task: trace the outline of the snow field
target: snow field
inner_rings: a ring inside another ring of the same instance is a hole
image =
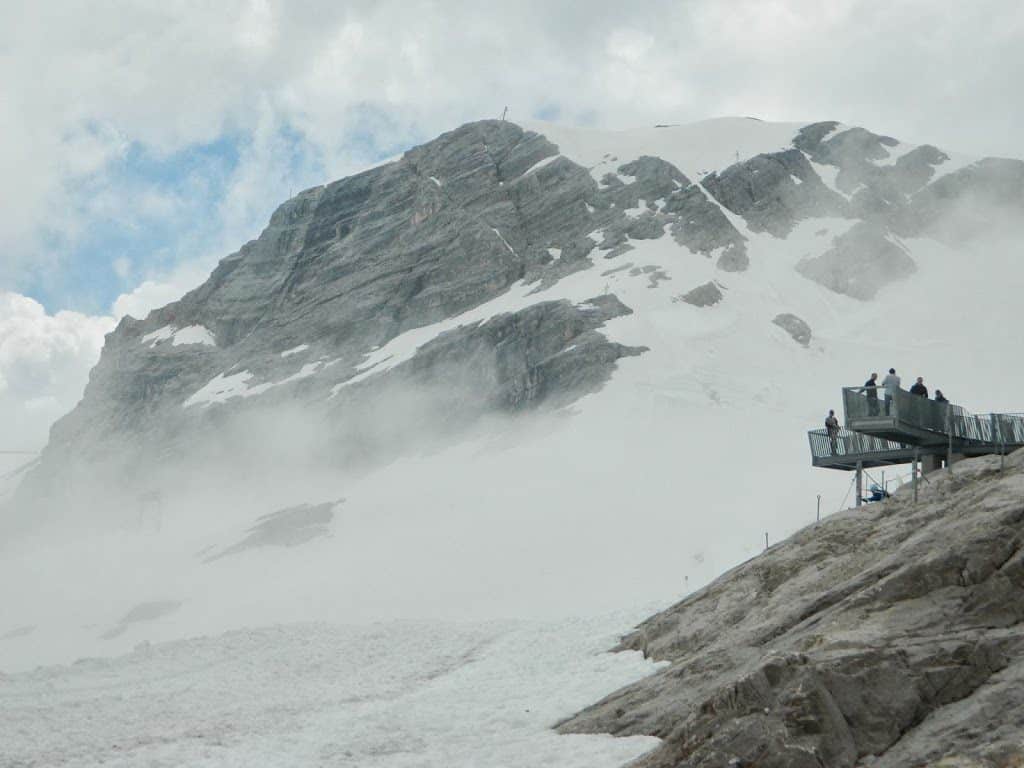
[[[67,667],[51,667],[5,678],[0,691],[0,764],[63,766],[232,766],[275,765],[377,768],[476,768],[482,765],[531,768],[542,765],[585,768],[617,767],[656,746],[659,740],[647,737],[559,736],[550,730],[555,723],[611,691],[657,669],[637,653],[608,654],[607,649],[641,614],[636,612],[588,620],[571,619],[553,623],[499,622],[476,624],[398,622],[359,627],[306,624],[270,627],[138,648],[129,655],[107,660],[87,659]]]
[[[196,325],[178,329],[176,326],[165,326],[142,337],[141,342],[151,347],[168,340],[172,340],[172,346],[188,345],[193,344],[211,346],[216,346],[216,341],[213,333],[203,326]]]

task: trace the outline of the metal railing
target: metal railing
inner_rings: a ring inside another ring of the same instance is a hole
[[[904,451],[913,451],[913,447],[905,444],[868,435],[843,428],[830,435],[825,428],[808,431],[808,437],[813,458],[820,459],[841,456],[869,456],[873,454],[887,454]]]
[[[1000,446],[1017,447],[1024,445],[1024,414],[972,414],[961,407],[947,402],[939,402],[901,390],[890,392],[880,386],[876,388],[860,387],[843,388],[843,399],[847,422],[869,419],[893,419],[896,423],[968,444],[982,444],[996,448]]]

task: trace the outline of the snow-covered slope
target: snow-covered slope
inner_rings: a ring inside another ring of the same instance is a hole
[[[425,766],[472,768],[485,764],[521,768],[552,764],[569,768],[614,768],[659,744],[651,737],[557,736],[549,726],[597,695],[657,668],[634,653],[625,661],[605,652],[621,624],[641,617],[635,613],[602,619],[472,624],[404,622],[366,627],[303,624],[234,632],[224,636],[139,647],[131,654],[115,660],[93,659],[68,667],[45,669],[5,678],[0,694],[4,715],[0,725],[0,765],[41,765],[338,766],[342,767]]]
[[[292,622],[559,620],[648,604],[667,604],[815,518],[819,493],[824,514],[848,501],[849,477],[810,469],[805,434],[839,404],[839,389],[894,365],[908,382],[917,374],[971,410],[1019,410],[1020,363],[1009,312],[1019,293],[1015,221],[1021,206],[1015,164],[979,172],[969,163],[946,174],[947,155],[835,124],[790,125],[733,118],[616,133],[533,125],[534,134],[502,124],[463,128],[372,174],[303,194],[283,206],[263,237],[224,262],[205,287],[143,321],[127,320],[112,336],[82,406],[58,429],[31,486],[49,496],[22,495],[17,521],[30,532],[5,548],[0,563],[0,670],[129,651],[137,644]],[[379,234],[384,222],[409,241],[409,271],[459,242],[459,261],[444,261],[411,290],[385,267],[404,258],[350,245],[362,230]],[[932,226],[963,213],[1002,225],[956,245]],[[76,459],[124,443],[134,468],[111,484],[109,468]],[[370,436],[377,451],[356,470],[328,461]],[[392,283],[332,306],[332,295],[382,271]],[[813,335],[805,347],[772,321],[788,312],[806,321]],[[724,297],[712,306],[694,306],[682,296],[711,281]],[[897,279],[885,247],[913,261],[912,274]],[[797,267],[817,258],[827,279],[809,279]],[[356,324],[343,313],[371,304],[377,314]],[[405,207],[372,207],[379,187]],[[633,616],[600,625],[609,636],[627,629]],[[642,670],[625,662],[609,689]],[[48,526],[30,524],[34,504],[48,516]],[[334,212],[351,204],[360,213],[348,219]],[[987,206],[995,194],[1010,212]],[[340,425],[327,440],[321,424]]]

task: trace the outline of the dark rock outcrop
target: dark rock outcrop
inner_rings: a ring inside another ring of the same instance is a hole
[[[559,726],[561,732],[648,734],[663,738],[663,745],[635,763],[636,768],[759,766],[771,767],[886,768],[932,765],[994,768],[1024,763],[1024,527],[1024,453],[1008,457],[1003,471],[998,456],[971,460],[930,476],[916,505],[906,486],[885,502],[846,512],[802,531],[643,624],[623,640],[618,650],[635,650],[670,664],[655,674],[612,695]]]
[[[743,216],[751,230],[758,232],[766,231],[780,238],[786,237],[796,222],[809,217],[843,215],[846,209],[846,201],[824,185],[804,155],[796,149],[776,153],[759,155],[749,160],[733,165],[719,173],[711,173],[701,183],[717,201],[734,213]]]
[[[335,508],[341,502],[328,502],[319,504],[305,504],[276,511],[260,517],[247,532],[245,538],[215,554],[206,556],[203,562],[211,562],[255,548],[266,547],[294,547],[330,534],[330,527],[334,518]]]
[[[880,289],[891,283],[907,277],[916,271],[916,264],[903,249],[886,238],[883,231],[872,225],[862,222],[855,225],[846,233],[834,239],[832,247],[822,255],[803,259],[797,265],[797,271],[806,277],[838,293],[864,300],[872,299]]]
[[[673,301],[682,302],[698,307],[708,307],[713,306],[721,301],[724,297],[721,289],[718,284],[713,281],[710,281],[695,288],[684,294],[673,298]]]
[[[794,341],[805,347],[809,346],[812,336],[812,332],[810,326],[803,320],[799,317],[791,313],[783,313],[776,316],[772,322],[787,332]]]
[[[894,230],[909,234],[925,232],[952,243],[959,243],[1005,228],[1011,228],[1016,232],[1024,215],[1024,161],[1012,159],[986,158],[940,178],[914,195],[909,206],[894,223]]]

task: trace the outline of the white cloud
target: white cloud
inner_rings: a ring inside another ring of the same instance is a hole
[[[73,407],[81,397],[90,369],[97,361],[104,337],[114,326],[114,318],[89,316],[67,311],[49,315],[40,304],[27,297],[8,292],[0,294],[0,423],[4,424],[2,450],[33,450],[43,447],[50,424]]]
[[[48,258],[40,236],[74,239],[99,214],[121,219],[188,217],[175,199],[102,185],[104,172],[133,145],[164,155],[230,133],[249,139],[270,128],[296,135],[327,181],[365,163],[375,150],[427,138],[464,120],[498,115],[507,104],[513,120],[553,105],[567,122],[592,121],[611,127],[692,120],[719,114],[753,114],[770,119],[840,119],[904,137],[979,153],[1017,154],[1024,103],[1004,97],[1016,87],[1024,6],[1007,0],[950,5],[941,12],[919,0],[893,4],[882,0],[737,0],[733,2],[650,0],[641,16],[619,3],[562,4],[530,0],[502,5],[456,0],[440,3],[425,0],[286,3],[282,0],[229,0],[218,4],[62,3],[7,4],[0,16],[0,72],[6,89],[0,107],[0,251],[7,255],[0,283]],[[252,152],[231,194],[258,196],[260,217],[296,183],[308,181],[308,168],[286,168],[269,179],[256,178],[266,158]],[[952,111],[971,119],[948,120]],[[259,225],[249,218],[246,233]]]
[[[126,280],[131,275],[131,260],[123,256],[115,258],[112,264],[113,269],[116,275],[123,280]]]
[[[187,292],[202,283],[207,276],[206,272],[199,269],[196,265],[187,264],[172,273],[157,280],[146,280],[132,291],[121,295],[115,301],[112,308],[113,315],[119,319],[127,315],[143,320],[152,310],[166,305],[180,298]]]

